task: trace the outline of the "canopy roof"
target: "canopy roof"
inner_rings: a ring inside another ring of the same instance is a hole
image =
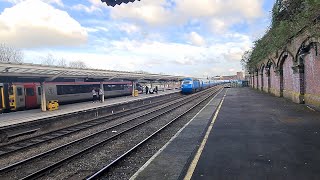
[[[82,79],[86,81],[95,81],[124,80],[137,81],[141,80],[154,81],[178,81],[184,78],[183,76],[175,76],[171,75],[157,74],[138,72],[119,71],[96,69],[84,69],[64,67],[33,64],[21,63],[0,63],[0,82],[25,82],[48,81],[53,81],[59,79],[59,81],[72,80]]]

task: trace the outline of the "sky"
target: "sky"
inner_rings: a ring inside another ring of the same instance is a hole
[[[24,53],[25,62],[40,63],[44,57],[51,53],[57,60],[63,58],[67,61],[75,61],[80,60],[86,63],[90,68],[131,71],[145,71],[153,73],[199,77],[222,75],[232,75],[241,70],[240,60],[243,53],[251,48],[255,39],[262,37],[270,23],[270,12],[275,0],[143,0],[114,7],[110,7],[98,0],[0,0],[0,42],[21,49]]]

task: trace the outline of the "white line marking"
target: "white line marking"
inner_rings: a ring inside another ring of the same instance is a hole
[[[220,103],[216,112],[215,113],[214,117],[213,117],[211,122],[206,133],[204,138],[195,156],[188,169],[186,176],[185,175],[184,180],[189,180],[191,179],[195,169],[199,160],[203,150],[207,141],[211,131],[213,127],[213,125],[218,115],[224,100],[226,96],[228,90],[227,90]]]
[[[220,94],[223,89],[221,89],[205,106],[186,124],[170,139],[167,143],[152,156],[133,176],[128,180],[133,180],[138,177],[138,176],[152,161],[167,147],[185,128],[186,127],[194,120],[196,116],[202,112],[203,110],[204,109],[215,99],[218,94]]]

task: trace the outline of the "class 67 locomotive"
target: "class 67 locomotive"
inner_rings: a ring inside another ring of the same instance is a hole
[[[27,109],[31,109],[40,107],[41,101],[41,88],[40,83],[0,83],[0,111],[3,112],[13,111]],[[101,87],[100,82],[47,82],[44,87],[46,94],[46,100],[58,100],[59,104],[64,104],[78,102],[87,101],[92,99],[92,89],[97,89]],[[132,82],[127,82],[124,81],[120,82],[103,82],[104,92],[105,98],[110,97],[123,96],[127,95],[131,95],[132,91]]]
[[[200,91],[204,89],[206,89],[213,86],[217,85],[218,83],[212,80],[202,79],[188,78],[184,78],[181,84],[181,93],[186,94],[188,94]]]

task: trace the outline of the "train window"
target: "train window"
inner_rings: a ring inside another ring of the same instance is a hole
[[[22,96],[23,94],[22,88],[21,87],[17,87],[17,94],[18,96]]]
[[[113,90],[124,90],[124,85],[120,84],[116,84],[118,85],[111,85],[113,86],[112,89]]]
[[[33,88],[26,88],[26,95],[29,96],[34,96],[35,95],[34,90]]]
[[[41,93],[41,87],[38,87],[38,94],[40,97]]]
[[[183,84],[191,84],[191,81],[184,81]]]
[[[96,84],[92,85],[57,85],[57,94],[59,95],[70,94],[87,93],[91,93],[92,89],[95,88],[95,89],[99,88],[99,84]]]
[[[112,89],[111,90],[111,85],[107,84],[105,84],[104,87],[104,91],[111,91]]]

